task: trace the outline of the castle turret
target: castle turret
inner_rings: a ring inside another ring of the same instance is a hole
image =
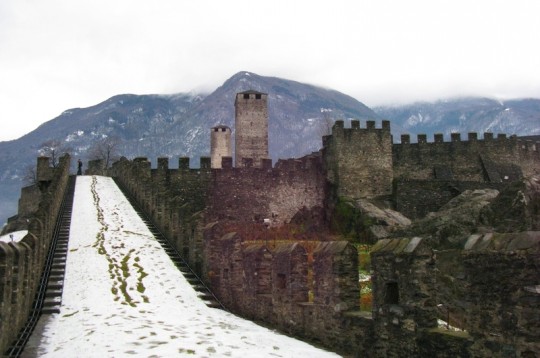
[[[254,167],[261,167],[261,160],[268,158],[268,121],[267,94],[251,90],[245,92],[237,93],[235,103],[235,167],[243,167],[246,160],[250,159]]]
[[[222,168],[222,157],[232,157],[231,133],[231,129],[229,127],[222,125],[211,128],[211,168]]]
[[[360,123],[353,121],[351,128],[344,128],[343,120],[337,120],[332,129],[332,135],[325,138],[324,147],[324,154],[329,182],[337,186],[337,195],[352,198],[370,198],[382,195],[388,195],[392,193],[393,168],[392,161],[392,137],[390,131],[390,123],[382,120],[382,128],[377,129],[375,121],[367,121],[365,129],[360,128]]]

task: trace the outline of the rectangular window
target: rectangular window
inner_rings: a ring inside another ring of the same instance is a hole
[[[261,94],[256,94],[256,99],[261,99],[262,98]]]
[[[243,98],[245,99],[249,99],[249,94],[245,93],[247,94],[243,94]]]

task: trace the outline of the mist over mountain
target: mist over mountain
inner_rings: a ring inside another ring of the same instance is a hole
[[[236,93],[250,89],[268,93],[269,125],[269,149],[272,159],[299,157],[320,149],[322,145],[321,136],[328,133],[328,120],[344,119],[347,126],[350,119],[360,119],[364,128],[366,120],[376,120],[380,129],[380,119],[388,119],[395,139],[399,141],[400,134],[467,132],[474,131],[481,133],[487,131],[521,135],[540,135],[540,99],[504,101],[504,103],[484,98],[468,98],[430,103],[418,103],[406,106],[369,108],[354,98],[336,91],[289,80],[262,76],[244,71],[236,74],[211,93],[182,93],[170,95],[143,95],[125,94],[115,96],[91,107],[70,109],[17,140],[0,143],[0,219],[2,223],[17,211],[17,201],[26,171],[34,166],[45,141],[56,140],[70,147],[75,162],[78,157],[85,161],[91,158],[92,147],[105,138],[118,138],[118,153],[130,159],[141,156],[147,157],[156,165],[156,157],[171,157],[170,167],[176,167],[179,155],[192,157],[192,166],[197,167],[200,156],[210,156],[210,128],[221,123],[232,128],[234,140],[234,102]]]
[[[467,132],[477,132],[482,139],[484,132],[503,133],[510,135],[515,134],[519,136],[532,135],[540,135],[540,99],[520,99],[501,101],[487,98],[468,97],[428,102],[420,102],[399,106],[375,107],[374,111],[381,117],[391,120],[396,126],[400,126],[410,134],[428,134],[428,140],[432,142],[434,133],[445,133],[445,140],[450,137],[450,133],[455,132],[461,133],[464,140]]]
[[[118,152],[128,158],[142,156],[147,157],[155,164],[157,157],[191,156],[193,166],[198,166],[198,157],[210,155],[210,128],[218,124],[223,124],[232,127],[234,136],[234,101],[236,93],[251,89],[268,93],[269,119],[269,149],[273,159],[301,156],[320,149],[325,128],[325,119],[329,117],[340,119],[356,118],[365,120],[379,118],[374,112],[359,101],[339,92],[293,81],[272,77],[265,77],[247,72],[238,72],[212,93],[183,93],[171,95],[136,95],[130,94],[118,95],[91,107],[70,109],[19,139],[7,142],[0,142],[0,196],[3,202],[0,212],[0,219],[3,223],[7,217],[16,213],[17,201],[27,168],[34,165],[44,142],[57,139],[70,148],[73,157],[88,161],[93,144],[105,138],[117,138],[119,143]],[[171,167],[177,165],[178,160],[171,160]]]

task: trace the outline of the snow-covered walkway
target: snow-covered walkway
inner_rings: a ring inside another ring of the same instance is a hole
[[[81,176],[77,178],[61,313],[45,317],[40,330],[41,341],[31,351],[39,357],[171,357],[178,356],[201,357],[303,357],[333,357],[337,355],[272,331],[218,309],[208,308],[199,298],[156,241],[112,180],[105,177]],[[29,356],[30,349],[23,356]]]

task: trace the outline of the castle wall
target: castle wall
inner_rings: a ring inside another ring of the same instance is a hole
[[[412,145],[407,137],[402,137],[402,144],[392,145],[389,123],[384,121],[380,130],[370,120],[362,130],[358,121],[352,121],[352,128],[343,128],[343,122],[337,121],[331,136],[324,137],[322,156],[314,155],[278,162],[273,169],[270,160],[254,156],[242,158],[243,165],[233,169],[232,158],[223,156],[221,169],[210,169],[210,158],[202,158],[200,169],[189,169],[189,158],[180,158],[178,170],[168,169],[168,158],[159,158],[157,168],[152,170],[146,158],[114,164],[114,175],[122,180],[133,194],[228,309],[245,317],[271,325],[291,334],[310,339],[345,354],[369,353],[375,356],[428,356],[436,351],[440,357],[502,355],[506,349],[521,353],[535,348],[531,332],[537,327],[530,308],[536,301],[537,285],[524,286],[538,271],[533,262],[539,256],[528,256],[516,266],[522,270],[510,272],[525,279],[505,280],[504,294],[521,290],[532,295],[504,301],[518,308],[505,313],[516,326],[506,326],[500,319],[488,318],[494,312],[503,312],[502,305],[482,307],[482,303],[490,299],[487,287],[498,285],[497,278],[485,275],[484,270],[508,274],[497,262],[512,266],[511,254],[498,255],[488,251],[475,255],[458,252],[454,268],[462,271],[460,287],[469,287],[479,281],[482,288],[452,299],[441,297],[449,291],[447,279],[439,274],[445,267],[444,255],[433,251],[426,239],[414,238],[379,240],[372,253],[373,315],[359,311],[358,258],[354,247],[339,241],[326,242],[294,226],[296,219],[326,208],[335,195],[353,198],[371,198],[394,193],[398,209],[413,217],[419,217],[439,207],[464,190],[488,186],[498,188],[537,170],[539,162],[536,147],[501,135],[496,140],[489,136],[480,141],[473,135],[464,143],[456,133],[447,144],[438,134],[432,144],[421,135],[418,143]],[[438,328],[437,321],[443,311],[441,305],[451,306],[457,302],[473,309],[466,331],[457,333]],[[509,339],[494,339],[485,334],[487,323],[495,325],[494,335],[508,334]],[[527,333],[509,334],[513,328]]]
[[[66,155],[60,158],[59,164],[56,168],[48,167],[49,158],[38,158],[38,179],[42,179],[34,188],[22,190],[21,200],[22,204],[17,215],[24,216],[28,233],[20,242],[0,243],[0,352],[5,352],[17,336],[21,328],[25,325],[31,310],[40,281],[49,249],[60,208],[68,182],[70,162],[70,156]],[[36,205],[28,205],[29,198],[40,198]],[[36,186],[41,191],[39,196],[35,191]]]
[[[278,226],[289,222],[297,212],[304,208],[311,209],[315,207],[323,208],[326,198],[325,179],[322,173],[322,165],[320,156],[309,156],[299,159],[292,159],[278,162],[274,168],[227,168],[213,172],[213,183],[210,187],[209,198],[216,199],[208,201],[208,221],[228,219],[240,222],[261,222],[265,219],[270,220],[272,226]]]
[[[532,352],[540,353],[540,344],[538,337],[540,330],[540,314],[537,309],[540,305],[540,287],[538,281],[540,274],[540,232],[522,232],[524,233],[472,235],[461,254],[459,267],[463,271],[466,288],[466,301],[468,305],[463,324],[474,340],[471,350],[475,356],[526,356]],[[455,284],[462,285],[461,280]]]
[[[205,239],[205,258],[210,285],[221,301],[234,312],[248,318],[270,324],[287,333],[319,342],[342,353],[367,352],[373,337],[373,324],[369,314],[360,312],[358,308],[360,295],[358,286],[357,251],[350,243],[339,241],[329,242],[282,240],[275,242],[267,234],[268,230],[254,224],[246,229],[244,224],[236,227],[226,223],[212,223],[207,226],[204,233]]]
[[[540,322],[537,312],[540,296],[537,281],[540,271],[537,264],[540,257],[540,232],[523,232],[525,233],[472,235],[461,250],[433,251],[425,239],[417,238],[387,239],[379,241],[372,249],[373,315],[375,333],[374,352],[375,356],[429,356],[436,352],[439,357],[469,356],[474,357],[521,357],[539,351],[538,334]],[[437,325],[436,318],[443,319],[461,331],[453,331]]]
[[[426,135],[418,135],[417,143],[410,143],[409,135],[402,135],[401,144],[392,144],[394,178],[417,180],[432,180],[437,179],[463,181],[488,182],[505,182],[519,180],[523,175],[527,176],[540,173],[540,157],[537,146],[531,142],[519,141],[515,136],[509,137],[499,134],[496,139],[489,133],[485,133],[483,140],[478,139],[477,133],[468,133],[468,141],[462,141],[459,133],[453,133],[451,142],[444,142],[441,134],[435,134],[433,142],[427,142]]]
[[[31,215],[38,210],[41,197],[41,192],[38,184],[35,184],[22,188],[20,198],[18,204],[18,215],[22,217],[26,217]]]
[[[419,356],[419,348],[416,339],[419,332],[437,327],[436,307],[437,301],[435,278],[436,269],[433,250],[420,238],[406,239],[380,239],[372,249],[371,254],[373,298],[373,316],[377,338],[375,350],[377,356]]]
[[[351,121],[351,128],[344,128],[344,121],[336,121],[332,129],[332,135],[323,138],[323,148],[328,180],[337,188],[337,195],[352,198],[370,198],[382,195],[388,195],[392,193],[393,168],[392,163],[392,137],[390,133],[390,125],[389,121],[382,121],[382,129],[375,129],[375,121],[367,121],[365,129],[360,129],[360,121]]]
[[[196,272],[200,274],[202,258],[202,236],[201,232],[204,225],[204,216],[202,212],[206,206],[206,198],[211,177],[210,158],[202,157],[199,169],[189,169],[189,158],[179,158],[179,169],[168,169],[169,158],[159,158],[157,169],[152,169],[149,161],[145,158],[137,158],[131,162],[125,158],[113,164],[111,174],[119,180],[129,191],[141,206],[143,210],[151,216],[158,227],[172,242],[175,247],[184,257]]]
[[[152,216],[162,232],[172,239],[176,247],[194,268],[201,268],[203,239],[202,230],[207,223],[219,220],[223,220],[248,223],[262,223],[267,218],[270,226],[278,226],[289,222],[298,211],[316,208],[323,209],[326,196],[324,178],[321,169],[322,164],[319,156],[310,156],[295,160],[279,161],[275,168],[271,168],[271,162],[264,160],[265,168],[232,168],[230,160],[225,156],[223,169],[210,169],[210,158],[201,158],[201,169],[189,169],[189,158],[179,158],[179,169],[168,169],[168,158],[159,158],[157,169],[152,169],[149,161],[145,158],[138,158],[131,162],[126,159],[114,163],[110,172],[126,186],[147,213]]]

